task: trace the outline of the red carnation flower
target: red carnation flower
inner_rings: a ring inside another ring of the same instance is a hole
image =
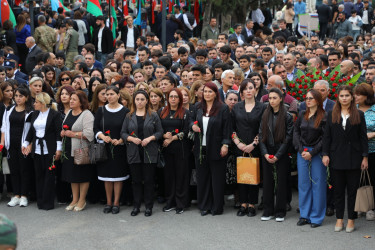
[[[236,135],[237,134],[233,132],[231,137],[233,138],[231,139],[234,139]]]
[[[303,95],[303,98],[306,98],[306,95]]]
[[[313,78],[315,76],[311,75],[310,74],[310,78]]]
[[[306,89],[308,88],[308,85],[305,85],[303,86],[305,90]]]
[[[347,80],[350,80],[351,78],[352,77],[348,76]]]
[[[135,132],[133,130],[131,134],[130,133],[131,136],[135,135]]]
[[[303,75],[302,74],[301,79],[304,79],[306,77]]]
[[[333,87],[332,92],[336,92],[336,89],[334,88]]]
[[[339,79],[339,83],[342,83],[344,81],[341,79]]]
[[[108,130],[104,133],[107,134],[109,135],[110,134],[110,130]]]
[[[272,159],[274,158],[274,155],[269,155],[269,158]]]
[[[198,123],[198,121],[194,121],[194,124],[197,125]]]
[[[299,97],[295,98],[298,100],[301,100],[301,98]]]
[[[335,77],[330,78],[331,81],[334,81],[335,79]]]
[[[329,94],[328,93],[328,97],[331,97],[333,95]]]
[[[298,88],[301,89],[304,87],[301,85],[299,85]],[[306,79],[306,81],[307,81],[307,80]]]
[[[55,169],[57,167],[54,165],[50,167],[53,169]]]
[[[179,132],[179,130],[177,129],[175,129],[175,133],[178,134]]]
[[[296,96],[296,93],[294,92],[293,91],[292,96]]]
[[[320,72],[318,71],[316,71],[316,75],[320,74]]]
[[[337,83],[333,83],[332,85],[333,87],[337,87],[339,85]]]
[[[306,76],[310,76],[310,73],[307,73]]]
[[[343,78],[343,81],[347,81],[347,78]]]
[[[69,126],[67,125],[63,125],[63,129],[68,130],[69,128]]]
[[[289,95],[291,95],[291,92],[289,91],[286,93]]]
[[[337,71],[333,72],[337,75],[339,72]]]
[[[326,78],[329,74],[329,72],[325,73],[325,74]]]
[[[305,83],[308,83],[308,81],[309,80],[305,79]]]
[[[297,92],[300,94],[302,94],[302,91],[300,90]]]
[[[322,80],[322,76],[319,76],[319,80]]]
[[[1,153],[4,147],[3,145],[0,145],[0,151]]]
[[[349,86],[353,86],[353,84],[351,83],[349,83]]]
[[[338,94],[334,94],[334,97],[337,98],[338,96]]]

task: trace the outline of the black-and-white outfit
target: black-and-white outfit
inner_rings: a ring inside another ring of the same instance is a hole
[[[161,122],[157,114],[153,112],[150,114],[146,113],[145,117],[136,115],[135,113],[127,115],[124,121],[121,132],[121,136],[125,143],[127,148],[127,161],[130,166],[130,169],[132,177],[132,187],[134,199],[134,208],[140,208],[142,200],[144,201],[146,209],[152,209],[154,202],[155,174],[155,170],[158,159],[159,149],[158,140],[162,139],[163,131],[161,126]],[[150,142],[147,146],[143,147],[127,141],[129,136],[135,136],[142,140],[151,136],[155,136],[156,140]],[[136,135],[131,135],[133,131]]]
[[[32,149],[31,153],[34,159],[34,166],[36,178],[37,196],[37,204],[39,209],[49,210],[54,208],[55,190],[55,169],[50,170],[49,168],[53,165],[53,161],[55,153],[62,150],[62,145],[60,133],[62,121],[60,113],[49,108],[46,112],[35,111],[31,116],[31,127],[27,136],[26,140],[22,146],[27,147],[32,142]]]
[[[102,181],[115,182],[123,181],[129,178],[129,172],[128,167],[126,163],[126,149],[124,144],[113,146],[113,156],[111,150],[111,144],[107,142],[106,147],[108,159],[105,161],[97,163],[97,169],[98,179]],[[113,109],[109,108],[107,103],[104,108],[100,108],[95,115],[94,130],[97,139],[100,134],[104,133],[109,130],[111,139],[121,139],[121,131],[124,119],[129,110],[121,105],[118,109]],[[104,118],[104,128],[103,125],[103,116]]]
[[[7,155],[11,178],[14,195],[27,196],[30,190],[30,186],[31,172],[32,161],[30,157],[25,157],[22,153],[22,145],[30,128],[30,114],[33,112],[26,113],[26,110],[19,112],[16,110],[16,106],[14,106],[9,109],[5,110],[3,118],[2,126],[1,130],[5,137],[5,145],[4,145],[7,150]]]

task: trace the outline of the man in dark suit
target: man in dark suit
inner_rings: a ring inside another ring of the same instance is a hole
[[[14,75],[18,78],[25,79],[23,80],[28,81],[28,76],[19,70],[18,67],[19,57],[14,54],[8,54],[6,59],[7,61],[11,61],[15,63],[16,71],[15,69]]]
[[[135,50],[137,49],[137,45],[136,42],[139,36],[141,36],[141,32],[140,32],[139,28],[133,25],[133,17],[129,15],[125,17],[126,21],[127,21],[127,25],[123,25],[121,28],[121,39],[124,43],[127,50]],[[132,34],[132,37],[127,38],[129,34]]]
[[[12,79],[17,81],[19,85],[23,84],[27,85],[27,81],[21,78],[16,77],[14,74],[15,70],[16,70],[15,63],[10,61],[6,61],[4,64],[4,66],[6,70],[6,80],[8,80]]]
[[[113,50],[113,38],[112,31],[105,25],[105,21],[103,16],[98,16],[96,22],[98,26],[98,28],[94,30],[93,35],[93,43],[95,46],[97,60],[98,60],[104,65],[105,65],[107,60],[108,54],[110,54]]]
[[[280,36],[284,37],[286,39],[288,38],[286,34],[287,33],[285,33],[282,31],[281,31],[278,23],[273,23],[272,26],[272,28],[274,32],[272,37],[273,39]]]
[[[327,81],[323,80],[319,80],[317,81],[316,81],[313,88],[321,93],[323,100],[323,107],[326,112],[328,112],[332,110],[335,103],[335,102],[327,98],[330,90],[329,88],[329,84]],[[307,103],[303,102],[300,104],[299,111],[303,111],[306,110],[306,104]]]
[[[324,40],[327,33],[327,28],[328,24],[332,19],[332,11],[330,7],[328,5],[328,0],[323,0],[323,4],[322,4],[318,7],[317,8],[317,14],[318,12],[320,30],[319,37],[320,40]]]
[[[248,38],[255,35],[255,33],[253,29],[254,25],[254,24],[253,20],[250,19],[246,21],[246,25],[244,29],[243,29],[241,34],[242,34],[245,40],[245,42],[248,42]]]
[[[33,37],[28,37],[25,42],[26,46],[29,50],[29,52],[26,59],[26,66],[25,64],[26,73],[28,73],[32,72],[37,64],[37,63],[36,59],[37,55],[41,54],[42,52],[41,48],[40,48],[36,45],[35,40]]]

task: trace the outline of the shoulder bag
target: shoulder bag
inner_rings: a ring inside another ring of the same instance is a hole
[[[82,133],[80,141],[80,146],[79,148],[74,150],[74,164],[77,165],[84,165],[91,164],[90,160],[89,147],[83,147],[83,133]]]
[[[91,164],[95,164],[96,163],[105,161],[108,159],[107,152],[105,145],[105,143],[98,142],[96,143],[91,143],[90,146],[90,160]],[[103,117],[103,128],[102,126],[103,131],[102,131],[104,134],[104,107],[102,107]]]

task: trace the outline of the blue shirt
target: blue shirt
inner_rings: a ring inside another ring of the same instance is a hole
[[[364,114],[366,123],[367,133],[374,132],[375,132],[375,105],[372,105]],[[368,145],[369,149],[368,153],[375,153],[375,138],[371,138],[373,139],[368,140]]]
[[[295,16],[296,15],[301,14],[305,14],[306,12],[306,3],[302,1],[300,2],[296,2],[294,5]]]
[[[19,33],[17,30],[17,28],[14,29],[16,36],[16,43],[23,44],[25,43],[27,37],[31,36],[31,29],[29,25],[27,23],[22,29]]]

